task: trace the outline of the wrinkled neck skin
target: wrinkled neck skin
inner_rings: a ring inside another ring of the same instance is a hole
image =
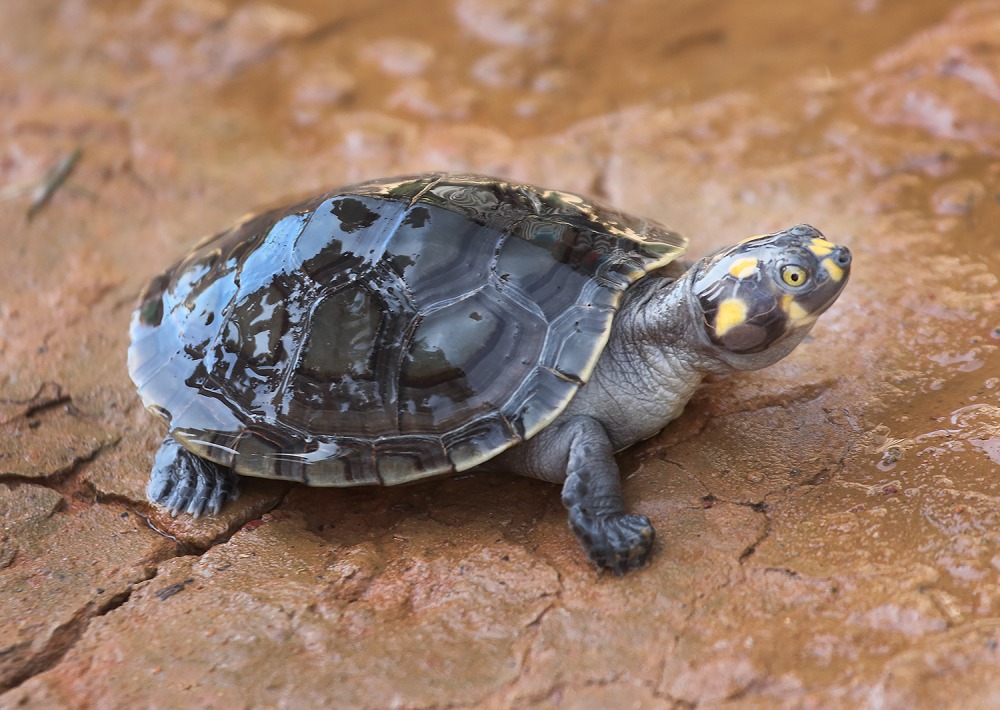
[[[704,318],[691,287],[693,268],[676,280],[668,276],[649,275],[626,293],[607,345],[602,353],[591,378],[569,405],[565,414],[593,416],[602,422],[617,450],[654,435],[681,413],[706,374],[760,369],[786,356],[805,337],[809,327],[795,329],[762,353],[742,355],[725,351],[710,342],[705,330]]]

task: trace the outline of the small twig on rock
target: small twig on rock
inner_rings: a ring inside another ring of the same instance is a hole
[[[27,218],[29,222],[48,203],[54,194],[65,182],[76,166],[83,154],[83,147],[77,147],[73,152],[59,161],[56,165],[52,167],[38,183],[32,193],[32,201],[27,212]]]

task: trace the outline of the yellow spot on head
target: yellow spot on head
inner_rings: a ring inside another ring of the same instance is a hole
[[[757,258],[748,257],[737,259],[730,267],[729,272],[732,276],[739,279],[743,279],[748,277],[755,273],[758,262]]]
[[[782,308],[788,315],[791,323],[796,326],[805,325],[817,319],[794,300],[796,299],[790,294],[785,294],[782,299]]]
[[[813,238],[808,248],[817,258],[822,257],[830,253],[834,249],[836,245],[826,239],[820,238]]]
[[[821,264],[827,271],[834,282],[839,282],[843,279],[844,273],[843,269],[841,267],[834,263],[832,259],[828,257],[822,260]]]
[[[756,235],[745,238],[739,241],[738,244],[742,244],[758,239],[769,236],[771,235],[761,234],[760,235]]]
[[[796,324],[808,320],[812,320],[812,316],[797,303],[793,301],[790,305],[788,313],[791,320]]]
[[[745,322],[747,313],[747,307],[745,302],[738,298],[727,298],[719,304],[716,316],[715,330],[718,337],[722,337],[731,329]]]

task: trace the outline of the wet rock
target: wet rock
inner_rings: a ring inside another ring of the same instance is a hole
[[[10,1],[0,33],[0,214],[6,258],[0,261],[0,478],[0,675],[2,706],[230,706],[244,704],[313,706],[664,707],[727,704],[750,706],[996,705],[998,583],[998,259],[993,225],[999,223],[997,4],[815,4],[806,15],[785,5],[716,4],[676,16],[655,3],[461,2],[364,8],[298,3],[147,2],[136,6]],[[653,562],[623,578],[597,573],[571,537],[556,486],[490,474],[389,490],[321,490],[256,481],[217,519],[168,518],[144,502],[148,468],[162,431],[140,408],[124,368],[128,316],[143,283],[193,243],[256,205],[360,179],[433,168],[488,172],[589,194],[688,231],[694,257],[747,236],[807,220],[856,252],[849,289],[792,357],[762,372],[710,378],[681,421],[620,457],[629,508],[651,517],[659,532]],[[27,224],[28,193],[13,191],[79,145],[85,153],[71,181]]]
[[[502,0],[498,2],[484,2],[480,0],[461,0],[455,4],[455,14],[464,28],[478,37],[490,43],[528,47],[533,47],[546,42],[552,33],[546,20],[548,14],[555,12],[555,3],[547,1],[543,2],[526,2],[522,0]]]
[[[418,79],[410,79],[389,97],[388,104],[391,108],[397,109],[401,108],[428,119],[444,119],[459,120],[467,118],[475,98],[474,91],[455,89],[442,96],[430,82]]]
[[[1000,21],[990,3],[970,3],[955,11],[951,21],[919,35],[899,49],[884,56],[876,65],[877,76],[865,83],[858,96],[859,103],[872,119],[881,125],[918,127],[937,137],[969,141],[981,146],[996,146],[1000,136],[995,116],[1000,97],[1000,55],[997,42]]]
[[[556,690],[548,697],[539,699],[537,702],[559,707],[598,708],[612,707],[657,710],[669,710],[677,706],[674,699],[657,694],[647,687],[640,685],[631,685],[619,683],[602,685],[589,685],[560,688]]]
[[[23,698],[54,697],[86,704],[118,703],[155,704],[165,691],[196,705],[238,703],[251,695],[264,704],[278,703],[288,689],[318,705],[386,706],[405,697],[408,703],[433,704],[449,699],[472,704],[514,679],[521,664],[517,638],[552,604],[559,587],[556,573],[511,544],[475,549],[442,548],[399,556],[376,575],[357,599],[346,599],[337,592],[343,581],[335,552],[321,539],[305,532],[301,517],[276,516],[242,532],[198,559],[180,557],[165,564],[157,576],[134,594],[127,605],[93,623],[88,643],[75,646],[58,668],[29,680],[16,693]],[[81,665],[110,662],[108,681],[92,686],[80,673]],[[133,673],[139,666],[150,668],[152,675]],[[485,604],[468,605],[468,599],[489,600]],[[460,689],[447,678],[462,678]]]
[[[307,15],[276,4],[261,2],[247,3],[232,12],[219,2],[187,2],[180,5],[153,0],[140,6],[132,13],[105,13],[96,8],[89,18],[104,31],[106,43],[103,52],[122,69],[134,71],[141,69],[161,80],[199,80],[220,81],[230,77],[248,65],[267,59],[284,44],[305,37],[317,27],[315,21]]]
[[[244,525],[250,524],[275,507],[287,490],[287,486],[274,482],[252,481],[245,484],[238,501],[233,502],[217,515],[210,515],[195,519],[188,515],[171,516],[166,510],[152,504],[143,498],[142,506],[148,510],[146,514],[148,522],[153,529],[176,540],[190,549],[204,549],[228,537]]]
[[[136,583],[152,576],[158,562],[174,554],[175,545],[151,531],[141,519],[115,506],[67,508],[63,497],[53,491],[31,484],[0,486],[0,523],[5,549],[16,548],[11,561],[0,569],[0,597],[5,601],[0,621],[0,688],[6,689],[56,662],[85,630],[92,619],[125,601]]]
[[[814,404],[775,401],[738,413],[717,415],[706,420],[704,429],[691,438],[663,448],[651,447],[649,453],[676,464],[696,478],[704,488],[703,495],[722,500],[756,505],[764,502],[770,493],[816,483],[840,469],[848,445],[841,422],[833,422]],[[715,442],[714,446],[704,447],[705,440]],[[796,436],[796,432],[807,432],[807,436]],[[748,448],[755,452],[748,460]]]
[[[966,215],[973,211],[975,206],[986,197],[986,189],[983,184],[975,180],[967,179],[954,181],[943,185],[935,191],[932,197],[933,210],[940,215]]]
[[[118,440],[117,433],[86,417],[70,405],[58,404],[50,408],[36,409],[0,426],[0,482],[6,477],[14,477],[39,479],[59,476],[71,470],[75,464],[90,459],[103,449]]]
[[[373,43],[366,48],[365,54],[367,58],[378,63],[381,69],[388,74],[403,77],[410,77],[422,74],[426,71],[434,59],[435,51],[433,47],[425,42],[414,39],[402,38],[386,38]]]
[[[900,707],[923,703],[961,707],[990,707],[1000,701],[1000,695],[994,681],[993,672],[1000,657],[1000,630],[996,622],[990,621],[955,630],[931,641],[900,653],[889,660],[876,688],[887,705]]]
[[[152,528],[173,539],[189,550],[203,549],[220,540],[228,538],[239,528],[274,508],[287,492],[288,485],[280,482],[257,479],[244,480],[239,499],[224,508],[219,515],[209,515],[196,519],[188,515],[171,516],[166,510],[151,503],[145,496],[153,457],[162,439],[163,429],[140,407],[136,407],[139,425],[146,425],[126,434],[130,445],[120,446],[108,452],[81,474],[80,481],[88,495],[98,500],[113,500],[127,503],[131,509],[145,516]]]
[[[0,518],[5,530],[9,531],[16,527],[20,528],[27,525],[36,525],[50,518],[58,510],[62,508],[65,502],[62,496],[55,491],[41,486],[26,484],[0,484]]]

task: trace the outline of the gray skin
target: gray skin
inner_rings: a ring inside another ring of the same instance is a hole
[[[562,498],[573,531],[593,562],[620,574],[647,562],[656,536],[648,517],[626,513],[615,453],[660,431],[681,413],[706,374],[762,369],[786,356],[806,337],[817,317],[836,300],[848,279],[852,254],[847,249],[828,242],[812,226],[799,225],[784,232],[751,239],[699,261],[688,270],[675,263],[648,275],[626,292],[607,343],[592,374],[565,410],[536,436],[480,465],[477,470],[503,471],[562,484]],[[173,511],[198,515],[207,510],[217,513],[224,503],[239,496],[238,474],[188,452],[168,435],[157,454],[147,496]],[[788,267],[796,269],[797,276],[783,282]]]
[[[562,501],[568,512],[570,526],[594,563],[620,574],[644,564],[651,553],[656,533],[647,517],[625,512],[620,477],[614,453],[656,434],[679,415],[707,374],[761,369],[785,357],[806,337],[819,315],[837,298],[848,278],[851,255],[847,248],[834,246],[829,256],[843,274],[835,281],[829,279],[820,259],[802,255],[796,260],[809,271],[809,297],[797,299],[809,313],[797,321],[778,309],[767,311],[789,291],[776,280],[779,258],[772,254],[753,254],[754,245],[739,246],[705,259],[686,272],[677,263],[651,275],[629,291],[592,376],[560,416],[533,439],[503,453],[483,466],[562,484]],[[750,304],[746,319],[767,318],[771,335],[747,352],[730,350],[714,334],[714,321],[706,316],[705,301],[700,296],[715,285],[714,279],[698,279],[714,265],[727,263],[757,255],[765,273],[760,281],[743,280],[750,290],[739,295]],[[810,229],[803,244],[810,244],[820,232]]]

